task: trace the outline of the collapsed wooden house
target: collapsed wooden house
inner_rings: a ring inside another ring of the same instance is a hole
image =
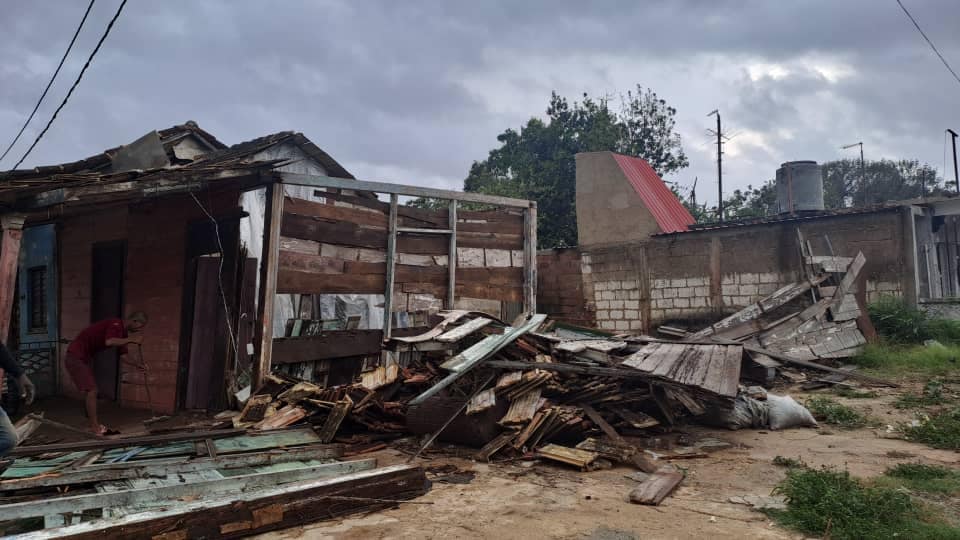
[[[94,362],[100,395],[124,406],[148,408],[150,398],[158,411],[223,408],[244,385],[256,387],[275,367],[325,385],[346,382],[381,364],[383,340],[430,326],[422,312],[444,308],[476,309],[507,319],[536,307],[536,206],[532,201],[359,180],[300,133],[282,132],[229,147],[191,121],[77,162],[0,173],[0,334],[38,385],[41,395],[77,394],[62,363],[67,342],[92,321],[143,309],[150,317],[142,350],[150,369],[147,381],[108,354]],[[427,201],[423,208],[404,204],[413,197]]]

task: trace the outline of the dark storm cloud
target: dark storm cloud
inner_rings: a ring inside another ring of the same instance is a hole
[[[957,105],[960,89],[892,1],[785,1],[509,2],[167,1],[131,1],[69,104],[26,164],[54,163],[76,159],[131,140],[149,130],[193,119],[229,144],[287,128],[303,132],[360,177],[458,187],[472,160],[484,158],[499,132],[542,113],[551,90],[573,97],[585,91],[595,95],[620,93],[641,82],[674,104],[692,166],[673,179],[683,184],[699,176],[704,196],[711,196],[715,156],[703,129],[712,126],[705,113],[719,106],[734,137],[726,161],[730,188],[766,180],[780,161],[797,158],[826,160],[841,156],[839,145],[863,139],[869,156],[915,157],[941,165],[943,128],[958,124]],[[45,84],[87,2],[4,3],[0,15],[8,30],[0,38],[0,145],[10,140]],[[22,153],[66,91],[119,1],[98,0],[67,66],[17,151]],[[942,51],[960,68],[960,5],[944,0],[937,2],[906,2]],[[20,153],[0,164],[10,168]]]

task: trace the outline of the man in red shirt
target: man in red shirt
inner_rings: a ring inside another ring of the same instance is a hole
[[[65,365],[72,379],[79,390],[85,393],[85,407],[93,432],[98,435],[104,435],[108,430],[104,425],[100,424],[97,415],[97,388],[93,368],[93,362],[96,354],[110,347],[118,347],[121,362],[143,369],[141,365],[128,359],[127,344],[142,344],[142,335],[138,334],[146,325],[147,317],[145,313],[138,311],[131,314],[124,320],[117,318],[106,319],[95,323],[80,332],[68,347]]]

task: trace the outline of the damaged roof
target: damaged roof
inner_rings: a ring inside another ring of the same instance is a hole
[[[831,209],[820,211],[810,211],[793,214],[779,214],[718,222],[701,223],[691,224],[688,229],[671,233],[657,233],[651,236],[664,236],[677,233],[689,233],[713,230],[792,222],[808,221],[832,217],[874,213],[892,211],[912,203],[908,201],[894,201],[869,206],[838,209]]]
[[[323,166],[329,176],[355,179],[345,168],[301,133],[289,131],[280,132],[237,144],[229,147],[191,121],[184,124],[150,133],[131,143],[113,148],[81,160],[55,165],[0,172],[0,202],[13,207],[21,198],[62,188],[113,184],[134,180],[163,179],[166,184],[175,184],[177,175],[198,176],[214,178],[218,172],[231,169],[250,174],[255,171],[283,166],[290,159],[262,159],[257,156],[270,147],[287,143],[292,144]],[[138,155],[147,157],[137,163]]]
[[[635,191],[641,198],[646,207],[654,217],[662,233],[669,233],[686,231],[690,225],[694,224],[695,220],[675,195],[666,185],[662,179],[645,159],[617,154],[612,155]]]

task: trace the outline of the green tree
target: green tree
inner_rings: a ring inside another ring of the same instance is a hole
[[[827,162],[822,165],[824,184],[824,200],[826,208],[841,208],[849,206],[862,206],[898,200],[903,200],[927,196],[937,196],[945,194],[945,190],[942,179],[938,177],[935,169],[927,164],[922,164],[917,160],[883,160],[865,162],[862,175],[859,159],[845,159]]]
[[[544,119],[532,118],[519,130],[507,129],[497,137],[500,146],[490,151],[487,158],[473,163],[464,184],[464,191],[530,199],[538,202],[538,243],[541,248],[573,246],[577,240],[575,201],[575,155],[580,152],[609,151],[644,158],[662,176],[689,166],[678,135],[674,131],[676,110],[650,90],[637,86],[636,90],[619,97],[619,111],[611,108],[611,100],[606,97],[596,99],[584,94],[581,101],[569,101],[553,92]],[[414,205],[429,206],[431,201],[417,200]]]

